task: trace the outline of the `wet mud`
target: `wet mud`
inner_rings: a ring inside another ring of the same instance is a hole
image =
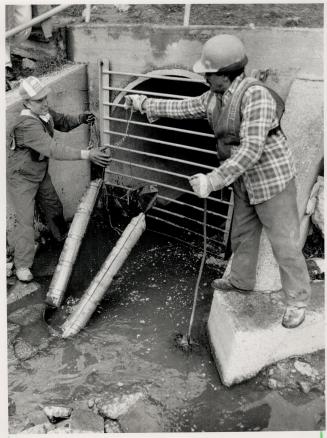
[[[42,316],[42,305],[51,277],[49,269],[59,257],[60,249],[42,248],[37,256],[34,271],[40,290],[8,307],[8,376],[10,404],[9,433],[17,433],[36,424],[44,406],[67,406],[76,412],[88,410],[103,418],[103,432],[161,432],[291,430],[317,430],[321,428],[324,415],[323,388],[305,393],[298,387],[270,388],[267,383],[268,374],[262,373],[255,378],[230,388],[222,385],[210,351],[206,328],[212,298],[211,281],[222,274],[218,266],[206,264],[201,280],[192,336],[194,343],[191,351],[185,352],[175,346],[175,338],[178,333],[186,334],[192,307],[194,288],[201,260],[201,250],[187,247],[154,233],[146,231],[118,274],[86,327],[73,338],[63,339],[56,335],[61,326],[99,269],[118,237],[110,228],[91,223],[78,257],[63,305],[45,322]],[[125,404],[117,405],[117,400],[125,400]],[[28,312],[28,306],[33,306],[33,312]],[[26,324],[27,313],[30,319]]]

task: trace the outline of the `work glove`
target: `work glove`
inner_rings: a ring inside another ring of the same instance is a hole
[[[101,167],[106,167],[111,161],[112,160],[109,154],[109,153],[104,152],[109,149],[108,148],[107,146],[103,146],[99,148],[94,148],[89,150],[89,160],[95,164]]]
[[[223,179],[218,175],[216,173],[213,177],[211,174],[205,174],[199,173],[190,177],[189,180],[191,186],[196,195],[201,198],[207,198],[212,191],[223,189],[224,185]],[[214,180],[214,185],[213,183]]]
[[[90,112],[87,111],[79,115],[79,120],[80,124],[92,124],[94,123],[96,118],[94,114]]]
[[[130,108],[134,110],[138,111],[142,114],[145,113],[145,109],[141,106],[147,98],[145,95],[133,94],[134,95],[129,95],[125,96],[124,109],[126,110]]]

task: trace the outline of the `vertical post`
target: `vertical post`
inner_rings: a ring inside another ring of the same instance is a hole
[[[186,3],[185,5],[184,16],[184,20],[183,24],[184,26],[188,26],[189,25],[190,15],[191,4],[190,3]]]
[[[88,23],[90,22],[91,8],[91,4],[86,4],[85,8],[83,12],[83,14],[85,18],[85,22]]]

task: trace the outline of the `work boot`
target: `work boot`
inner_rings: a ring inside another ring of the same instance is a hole
[[[16,276],[20,281],[25,282],[29,282],[33,280],[33,275],[30,270],[29,268],[20,268],[16,269]]]
[[[219,289],[217,290],[228,291],[232,291],[234,290],[244,292],[249,292],[249,290],[241,289],[237,287],[232,284],[229,277],[225,278],[222,278],[213,280],[212,284],[211,282],[211,286],[214,290]]]
[[[285,312],[282,321],[282,325],[286,328],[295,328],[299,326],[304,321],[305,317],[305,308],[300,308],[289,306],[285,308]]]

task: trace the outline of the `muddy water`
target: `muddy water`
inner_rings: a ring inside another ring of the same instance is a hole
[[[73,338],[64,340],[53,335],[45,322],[41,320],[22,328],[19,336],[40,350],[33,358],[23,361],[9,361],[9,395],[16,403],[16,414],[9,419],[11,433],[19,432],[26,421],[40,410],[40,406],[63,404],[73,407],[87,407],[87,400],[139,390],[146,392],[146,400],[141,411],[137,427],[129,432],[160,432],[283,430],[309,430],[314,428],[313,416],[318,402],[303,394],[290,402],[283,399],[279,394],[265,389],[256,378],[229,389],[222,386],[210,352],[206,331],[206,323],[210,308],[212,293],[209,286],[216,273],[212,268],[206,266],[203,274],[192,335],[196,343],[191,353],[187,354],[175,347],[174,338],[177,333],[186,334],[191,311],[194,287],[200,262],[199,251],[179,245],[156,234],[146,232],[117,276],[86,328]],[[81,249],[67,294],[67,302],[48,321],[52,327],[58,328],[68,315],[73,301],[79,298],[101,265],[117,237],[110,231],[93,226],[89,231]],[[51,277],[43,274],[58,256],[58,252],[42,250],[37,259],[37,279],[43,286],[41,294],[28,302],[42,302]],[[291,415],[280,415],[281,410]]]

